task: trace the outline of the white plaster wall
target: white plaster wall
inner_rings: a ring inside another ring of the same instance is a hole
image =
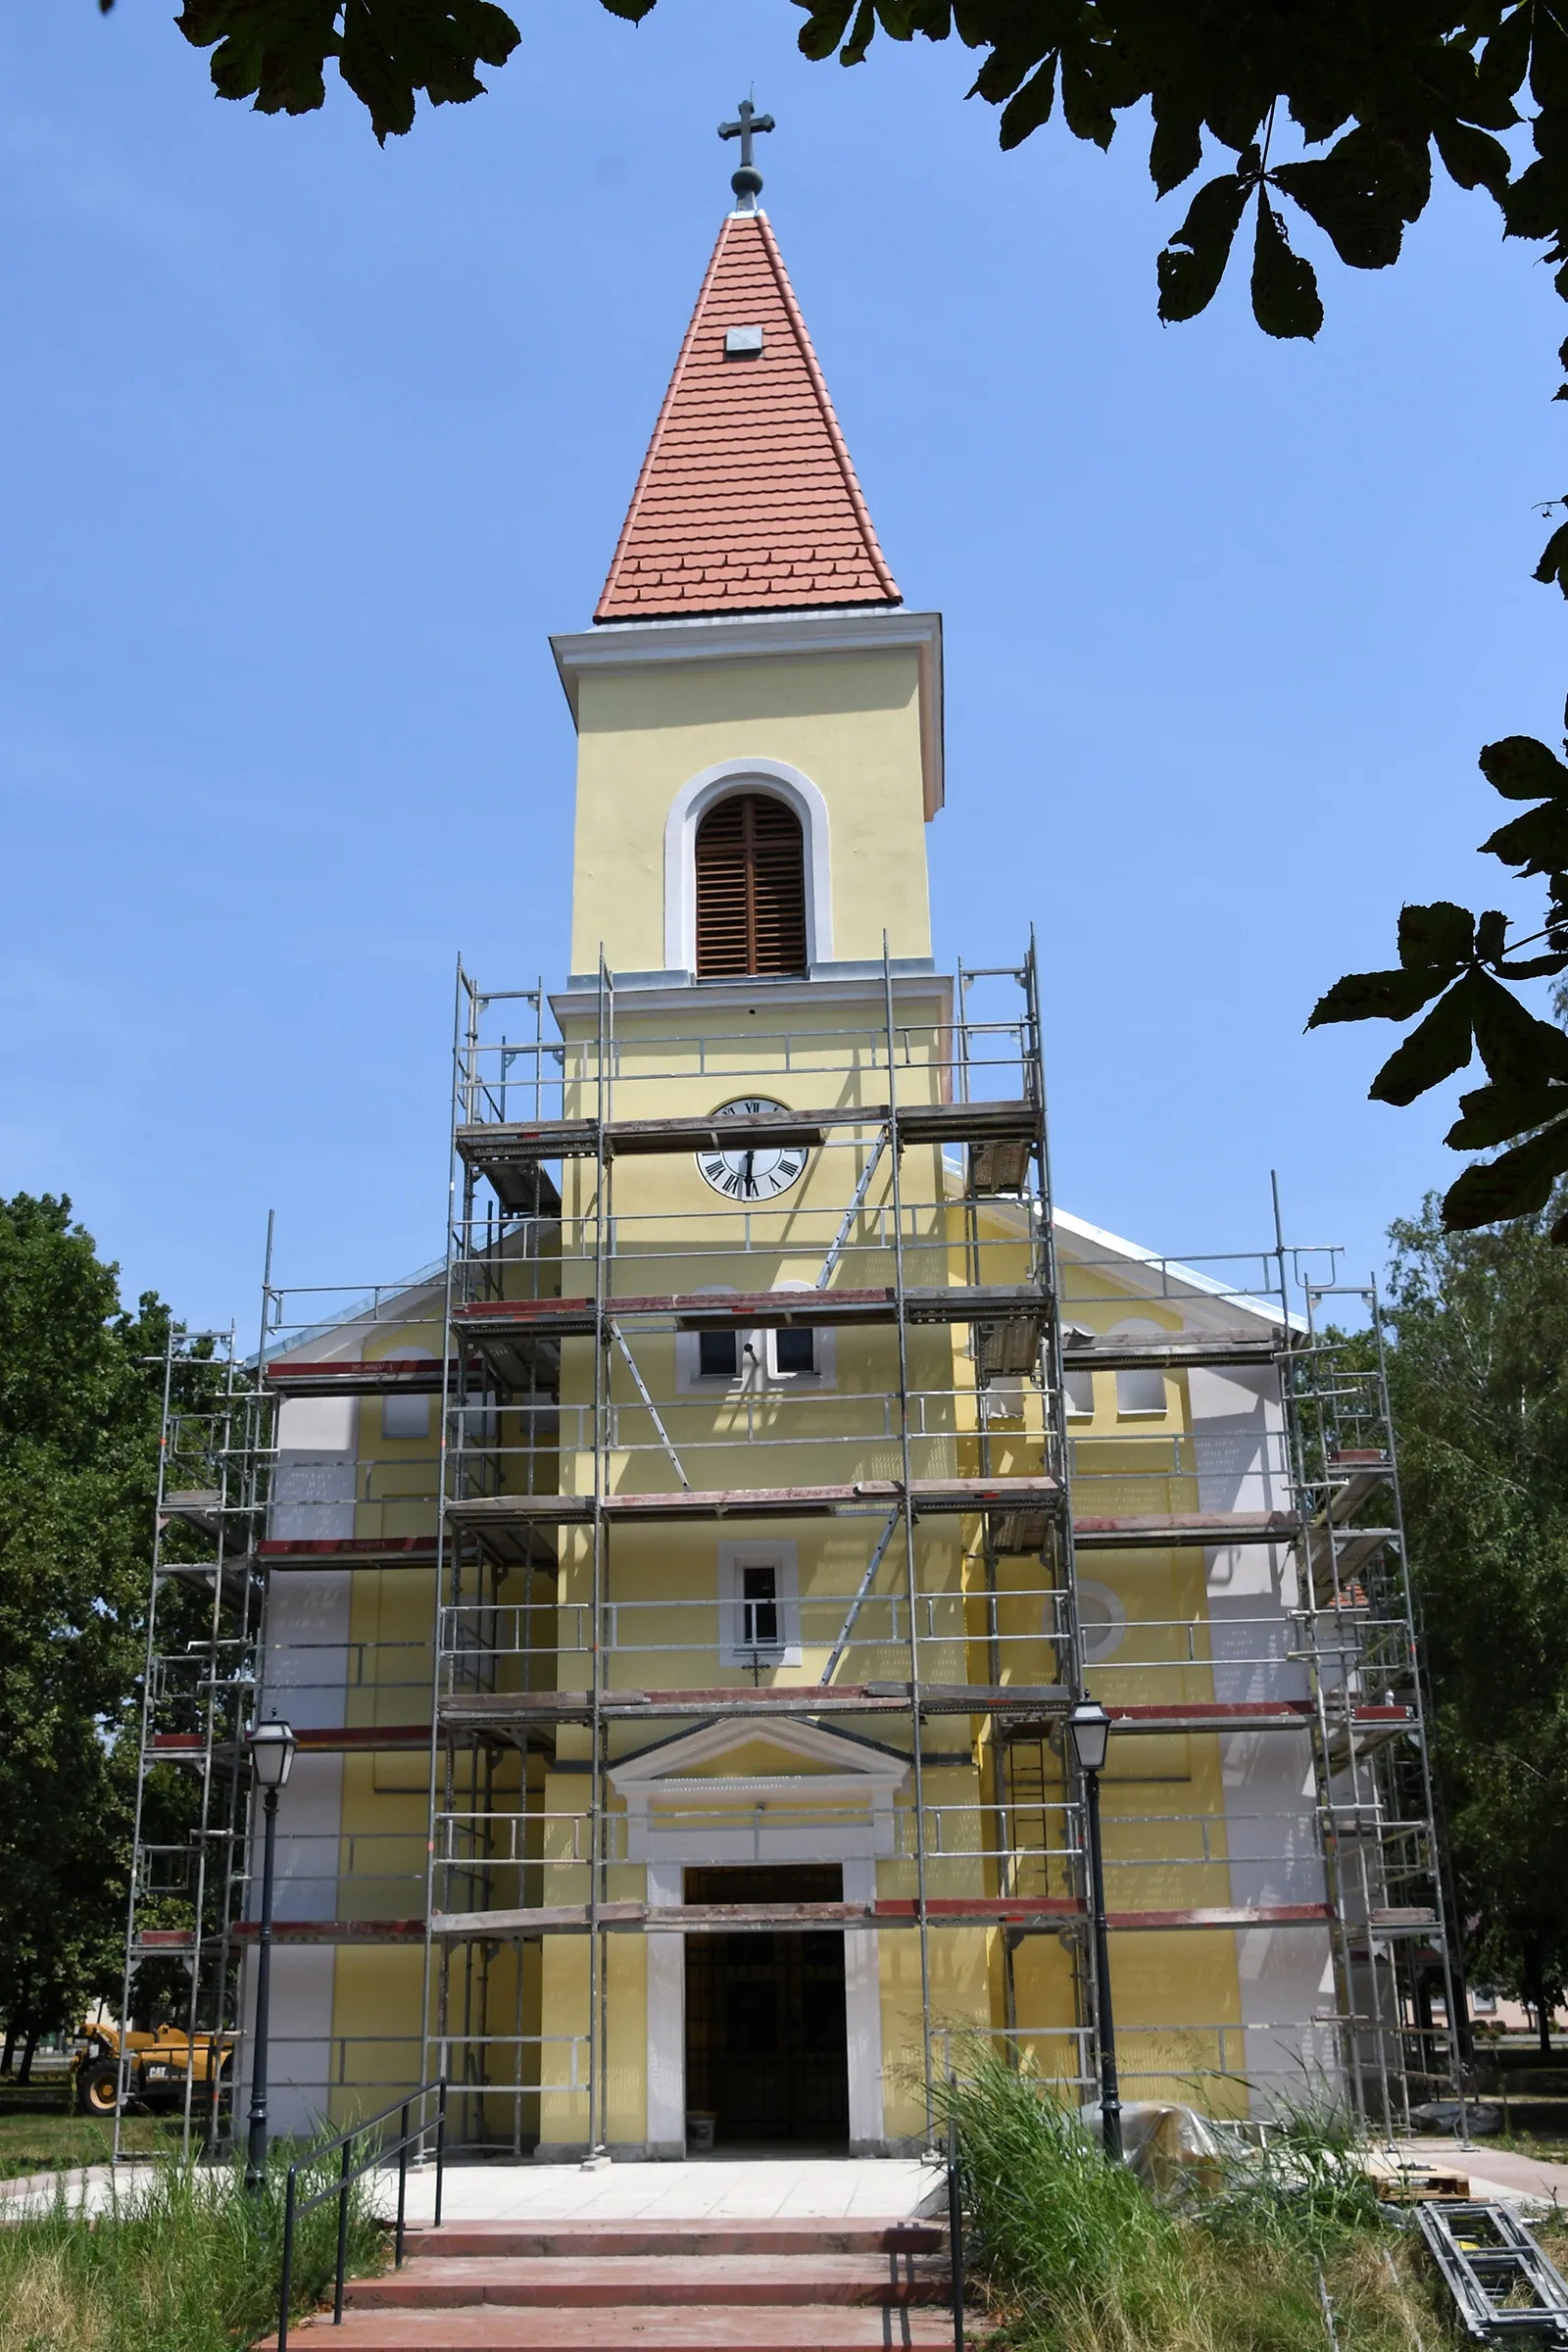
[[[1232,1902],[1261,1906],[1322,1902],[1326,1892],[1306,1738],[1279,1731],[1225,1734],[1221,1748]],[[1334,2005],[1328,1929],[1280,1926],[1240,1931],[1237,1943],[1247,2071],[1256,2108],[1267,2108],[1270,2085],[1303,2090],[1302,2063],[1319,2073],[1333,2065],[1333,2034],[1303,2030],[1301,2022]],[[1226,1703],[1307,1697],[1305,1669],[1293,1659],[1295,1570],[1286,1547],[1256,1544],[1215,1547],[1208,1554],[1207,1580],[1215,1698]],[[1189,1376],[1200,1510],[1253,1512],[1288,1508],[1291,1497],[1284,1474],[1282,1402],[1274,1372],[1194,1369]]]
[[[349,1652],[351,1574],[346,1571],[278,1572],[269,1592],[260,1713],[288,1720],[295,1729],[340,1729],[345,1722]],[[352,1398],[290,1399],[280,1407],[278,1456],[269,1533],[273,1539],[335,1540],[353,1536],[358,1406]],[[275,2132],[302,2132],[324,2111],[331,2065],[335,1951],[330,1947],[279,1945],[272,1954],[269,2121]],[[343,1762],[339,1754],[299,1754],[279,1802],[273,1916],[277,1921],[330,1919],[336,1915]],[[247,1959],[243,1995],[246,2037],[241,2093],[248,2098],[250,2035],[254,2012],[254,1962]],[[249,1916],[260,1907],[261,1858],[259,1841],[253,1855]]]

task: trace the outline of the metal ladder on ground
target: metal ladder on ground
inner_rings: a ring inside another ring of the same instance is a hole
[[[1568,2348],[1568,2286],[1525,2227],[1506,2206],[1483,2203],[1431,2203],[1417,2208],[1418,2223],[1434,2259],[1453,2298],[1461,2324],[1472,2341],[1494,2345],[1521,2337]]]

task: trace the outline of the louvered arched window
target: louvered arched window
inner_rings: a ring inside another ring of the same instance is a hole
[[[798,816],[783,801],[764,794],[739,793],[715,803],[699,824],[695,847],[697,970],[699,978],[804,974],[808,967],[803,830]]]

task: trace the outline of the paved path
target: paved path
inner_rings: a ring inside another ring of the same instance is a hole
[[[1508,2150],[1479,2138],[1466,2147],[1450,2136],[1398,2142],[1398,2154],[1468,2176],[1474,2199],[1484,2202],[1516,2202],[1521,2198],[1555,2203],[1568,2212],[1568,2165]]]
[[[712,2159],[680,2162],[612,2164],[601,2169],[513,2162],[453,2162],[445,2171],[444,2220],[531,2222],[805,2218],[903,2219],[945,2191],[944,2168],[920,2159]],[[71,2207],[101,2214],[153,2179],[155,2167],[127,2164],[116,2176],[109,2166],[28,2176],[0,2185],[0,2216],[48,2208],[62,2192]],[[434,2169],[421,2167],[409,2175],[408,2220],[420,2225],[433,2219]],[[389,2215],[395,2208],[396,2175],[375,2181],[377,2204]]]

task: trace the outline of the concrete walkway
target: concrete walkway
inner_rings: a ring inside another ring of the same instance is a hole
[[[612,2164],[596,2171],[570,2165],[454,2161],[445,2170],[443,2219],[453,2222],[600,2222],[800,2219],[900,2220],[913,2215],[946,2188],[943,2167],[920,2159],[770,2158]],[[155,2177],[156,2167],[127,2164],[116,2176],[109,2166],[32,2175],[0,2185],[0,2220],[48,2209],[61,2193],[71,2207],[93,2215],[110,2210]],[[434,2168],[422,2167],[409,2173],[407,2217],[412,2225],[433,2220]],[[396,2174],[374,2180],[375,2205],[389,2217],[396,2208]]]
[[[596,2171],[570,2165],[456,2161],[445,2169],[444,2219],[453,2222],[537,2223],[800,2219],[898,2220],[936,2209],[946,2186],[942,2165],[923,2159],[714,2158],[682,2162],[612,2164]],[[1467,2148],[1447,2137],[1398,2142],[1395,2159],[1467,2177],[1475,2200],[1568,2209],[1568,2166],[1477,2141]],[[0,2184],[0,2220],[48,2209],[62,2193],[68,2205],[93,2215],[109,2211],[156,2176],[157,2167],[140,2164],[122,2166],[37,2174]],[[433,2219],[434,2176],[427,2166],[409,2175],[408,2220],[416,2227]],[[395,2209],[396,2183],[393,2176],[374,2180],[375,2203],[387,2216]]]
[[[1512,2151],[1479,2138],[1465,2147],[1452,2137],[1400,2141],[1396,2152],[1402,2157],[1469,2177],[1472,2199],[1479,2202],[1518,2203],[1521,2199],[1558,2205],[1568,2214],[1568,2165]]]

